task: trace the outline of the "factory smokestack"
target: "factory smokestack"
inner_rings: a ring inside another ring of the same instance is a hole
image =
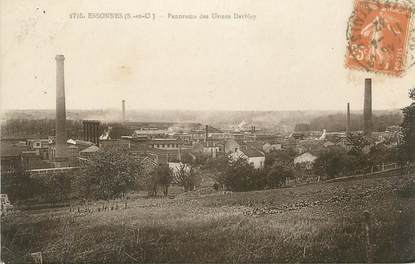
[[[122,121],[125,122],[126,121],[125,108],[125,100],[122,100]]]
[[[208,138],[208,125],[205,125],[205,137],[206,147],[208,143],[207,144]]]
[[[368,78],[366,79],[365,80],[364,101],[363,126],[363,134],[369,136],[371,135],[373,129],[372,112],[372,79]]]
[[[350,103],[347,103],[347,117],[346,132],[346,136],[349,136],[350,134]]]
[[[56,146],[55,159],[61,159],[66,157],[66,130],[65,126],[66,120],[65,94],[64,77],[64,62],[65,58],[64,55],[58,55],[55,57],[56,63]]]

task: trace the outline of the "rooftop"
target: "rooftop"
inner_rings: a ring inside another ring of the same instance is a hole
[[[93,145],[79,152],[84,153],[93,153],[98,151],[99,149],[100,148],[94,145]]]
[[[249,148],[241,150],[246,156],[251,157],[263,157],[265,156],[263,152],[257,149],[253,148]]]

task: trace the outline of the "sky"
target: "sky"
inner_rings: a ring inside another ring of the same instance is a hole
[[[48,0],[1,0],[0,7],[0,109],[54,109],[56,82],[55,56],[62,53],[65,57],[66,109],[95,109],[120,108],[124,98],[128,109],[237,110],[342,110],[350,101],[352,110],[362,109],[364,78],[373,78],[373,109],[391,109],[401,108],[409,104],[408,90],[415,85],[415,69],[410,67],[401,78],[352,70],[345,68],[346,38],[347,22],[353,10],[353,0],[232,0],[228,1],[212,0],[115,1],[79,0],[62,1]],[[101,19],[70,19],[69,15],[74,12],[90,13],[105,12],[138,14],[155,13],[155,20]],[[248,14],[255,15],[255,19],[168,19],[168,13],[173,14]]]

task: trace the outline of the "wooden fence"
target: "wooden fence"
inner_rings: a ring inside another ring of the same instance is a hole
[[[360,173],[353,175],[341,177],[339,177],[332,179],[327,180],[324,182],[330,182],[343,181],[351,179],[365,178],[378,177],[394,177],[402,175],[407,175],[413,173],[415,173],[415,163],[409,164],[402,166],[400,164],[396,163],[390,163],[392,164],[383,165],[383,164],[375,170],[374,167],[370,167],[363,170],[359,170]]]
[[[370,167],[364,169],[356,170],[352,173],[348,175],[344,175],[331,179],[325,179],[319,175],[309,174],[305,174],[300,176],[296,176],[296,178],[287,180],[286,185],[297,185],[310,184],[317,183],[321,181],[328,182],[338,181],[356,178],[367,177],[375,177],[394,176],[398,176],[402,174],[415,173],[415,163],[410,164],[406,164],[403,166],[397,163],[390,163],[388,164],[381,164]]]

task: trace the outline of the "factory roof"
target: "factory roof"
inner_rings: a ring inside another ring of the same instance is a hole
[[[94,145],[93,145],[79,152],[84,153],[90,153],[97,152],[99,149],[100,148]]]
[[[154,144],[154,143],[158,144],[162,144],[177,143],[182,143],[182,140],[181,139],[169,138],[164,139],[164,138],[162,139],[152,139],[148,141],[150,144]]]
[[[76,145],[87,146],[91,146],[95,144],[93,143],[88,141],[82,140],[78,140],[68,139],[67,142],[69,144]]]

